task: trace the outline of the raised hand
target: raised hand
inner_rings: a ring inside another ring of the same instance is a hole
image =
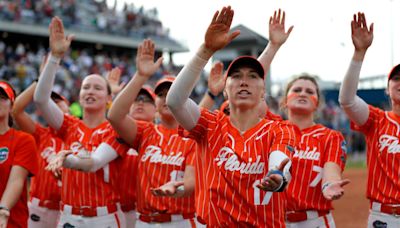
[[[278,12],[274,10],[274,15],[270,17],[269,24],[269,40],[272,44],[280,46],[284,43],[285,43],[291,32],[294,26],[290,26],[287,32],[285,30],[285,11],[281,11],[279,8]]]
[[[216,96],[222,92],[225,86],[225,83],[223,73],[223,63],[219,61],[218,61],[213,64],[208,80],[208,88],[212,94]]]
[[[50,38],[50,42],[51,54],[56,57],[62,58],[64,54],[64,53],[69,49],[72,39],[73,41],[74,35],[70,35],[66,36],[65,37],[63,24],[60,18],[56,17],[53,17],[49,27]]]
[[[351,23],[352,39],[354,46],[357,51],[366,51],[372,43],[373,39],[373,24],[372,22],[368,29],[366,20],[365,15],[364,13],[358,12],[359,13],[353,15],[353,19]]]
[[[235,31],[229,35],[229,31],[231,26],[234,13],[230,6],[222,8],[221,12],[217,11],[214,15],[212,20],[206,32],[205,37],[205,47],[210,50],[214,52],[223,48],[228,44],[235,38],[240,34],[240,31]]]
[[[155,46],[154,42],[149,39],[145,39],[139,46],[136,58],[136,63],[137,71],[139,75],[144,76],[148,78],[154,74],[160,67],[161,63],[162,64],[163,59],[161,56],[155,63],[154,60],[155,50]]]
[[[290,160],[287,157],[286,159],[282,161],[280,165],[278,166],[276,170],[271,170],[263,179],[260,184],[257,185],[258,188],[265,191],[276,191],[281,185],[283,180],[283,176],[279,174],[274,174],[276,173],[271,174],[271,171],[279,171],[282,173],[283,173],[284,167],[288,164]]]
[[[341,180],[332,182],[325,183],[326,186],[323,186],[322,192],[324,197],[329,200],[336,200],[342,197],[344,193],[344,191],[343,186],[344,186],[350,183],[350,180],[346,179],[345,180]]]
[[[61,172],[63,165],[64,160],[65,160],[68,155],[73,153],[72,151],[68,150],[63,150],[59,152],[58,152],[54,159],[49,162],[45,169],[49,171],[53,172],[56,178],[61,178]]]
[[[118,67],[114,67],[107,75],[106,78],[111,88],[111,91],[113,95],[115,95],[119,93],[125,85],[127,83],[120,83],[121,71]]]
[[[184,182],[182,181],[171,181],[157,188],[151,188],[150,190],[154,196],[163,196],[176,197],[177,195],[178,189],[179,187],[184,185]]]

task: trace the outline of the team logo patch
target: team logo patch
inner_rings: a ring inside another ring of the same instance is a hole
[[[340,157],[341,161],[345,164],[346,162],[346,158],[345,154],[347,154],[347,145],[346,141],[342,141],[341,146],[341,148],[343,152],[341,156]]]
[[[0,149],[0,163],[2,163],[6,161],[8,157],[9,153],[9,149],[7,147],[3,147],[1,148]]]
[[[377,220],[373,222],[373,227],[376,228],[387,228],[387,223]]]
[[[343,152],[347,154],[347,142],[346,141],[342,141],[341,146],[341,150],[342,148]]]
[[[288,145],[286,146],[289,151],[293,153],[295,150],[292,146]]]

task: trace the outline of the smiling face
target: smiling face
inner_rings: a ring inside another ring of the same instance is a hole
[[[82,83],[82,84],[79,96],[80,98],[80,103],[84,111],[104,110],[105,112],[107,105],[107,103],[111,101],[111,96],[110,92],[107,87],[107,81],[99,75],[90,75],[86,76]]]
[[[260,76],[253,68],[247,67],[241,67],[234,70],[227,78],[225,87],[225,91],[228,98],[232,105],[232,108],[249,109],[257,107],[259,103],[264,95],[264,80]]]
[[[317,109],[319,101],[319,95],[318,88],[316,84],[315,80],[307,78],[308,77],[296,79],[289,84],[286,95],[285,100],[286,106],[289,112],[294,113],[308,115],[313,114]]]

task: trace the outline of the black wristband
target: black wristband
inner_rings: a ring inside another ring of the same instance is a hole
[[[215,101],[217,97],[218,96],[213,95],[210,90],[207,90],[208,97],[209,95],[211,99]]]
[[[1,206],[0,204],[0,210],[5,210],[9,212],[10,212],[10,209],[5,206]]]

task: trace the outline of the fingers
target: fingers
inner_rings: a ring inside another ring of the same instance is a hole
[[[240,30],[238,30],[234,31],[232,34],[231,33],[229,38],[230,40],[231,41],[236,38],[236,37],[240,35]]]
[[[160,57],[160,59],[159,57],[155,63],[155,64],[158,69],[161,65],[163,61],[163,57]]]
[[[350,180],[349,179],[345,179],[340,182],[340,187],[342,187],[350,183]]]

